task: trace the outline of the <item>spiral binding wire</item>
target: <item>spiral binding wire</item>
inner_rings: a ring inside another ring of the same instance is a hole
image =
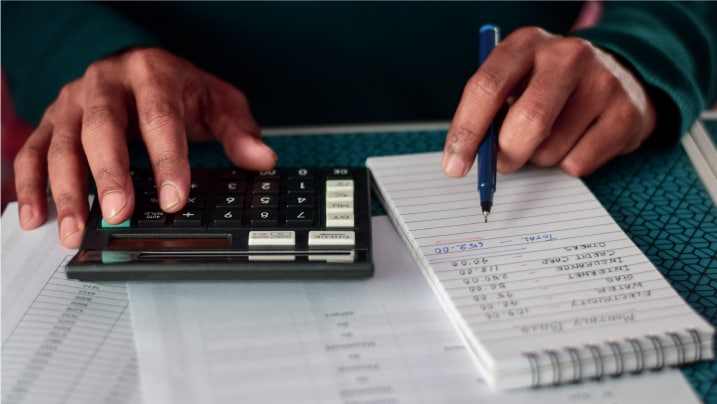
[[[696,329],[689,329],[684,333],[670,332],[661,337],[657,335],[649,335],[643,338],[629,338],[622,341],[610,341],[603,345],[592,344],[586,345],[582,348],[574,347],[568,347],[564,351],[571,364],[572,372],[565,372],[560,359],[560,352],[555,350],[547,350],[540,352],[528,352],[524,354],[530,366],[532,378],[531,383],[532,387],[577,382],[583,380],[583,369],[588,359],[594,364],[594,371],[590,378],[599,379],[607,375],[606,364],[610,360],[614,361],[615,368],[609,372],[609,376],[620,376],[626,372],[635,373],[641,373],[648,368],[648,360],[653,358],[649,352],[654,351],[654,359],[655,363],[650,365],[648,369],[659,370],[668,365],[677,366],[702,360],[704,355],[702,343],[702,338]],[[628,369],[625,358],[624,346],[629,346],[631,353],[635,359],[635,364]],[[674,351],[676,358],[673,363],[668,363],[666,351]],[[662,338],[668,338],[673,344],[666,347]],[[693,349],[694,354],[688,357],[689,349]],[[581,357],[580,351],[585,352],[589,355]],[[552,377],[547,377],[549,373]],[[605,349],[601,350],[602,345]]]

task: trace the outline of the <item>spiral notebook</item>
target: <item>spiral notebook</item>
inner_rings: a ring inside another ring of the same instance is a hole
[[[389,215],[413,253],[450,318],[470,347],[476,363],[490,384],[501,389],[544,386],[664,368],[713,358],[713,327],[689,307],[648,259],[619,227],[582,181],[553,168],[529,167],[511,175],[499,175],[494,205],[488,223],[484,222],[478,199],[475,168],[463,179],[449,179],[440,170],[441,152],[369,158],[366,163],[373,175],[374,185]]]

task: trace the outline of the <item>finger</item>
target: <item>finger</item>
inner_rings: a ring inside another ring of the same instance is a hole
[[[633,144],[632,140],[635,136],[631,127],[625,125],[626,117],[619,107],[613,107],[603,113],[585,133],[560,163],[560,167],[567,173],[574,176],[587,176],[616,156],[634,150],[631,145]]]
[[[586,41],[570,39],[559,39],[548,44],[536,54],[534,70],[524,91],[509,110],[499,134],[499,150],[498,169],[502,172],[512,172],[523,166],[533,154],[539,146],[550,134],[557,118],[565,106],[566,102],[575,90],[579,82],[584,76],[583,72],[587,69],[592,51],[590,46]]]
[[[78,105],[71,104],[65,104],[59,108],[55,121],[53,133],[47,156],[49,176],[53,198],[57,209],[60,241],[66,248],[76,248],[80,246],[89,209],[87,196],[88,182],[86,165],[80,137],[82,125],[82,112]]]
[[[15,184],[18,203],[19,222],[22,228],[27,230],[35,228],[44,223],[47,218],[47,171],[46,158],[52,132],[52,125],[44,117],[36,130],[32,133],[18,153],[14,161]]]
[[[134,208],[134,194],[132,182],[129,172],[129,160],[126,139],[127,122],[126,97],[124,90],[110,75],[117,73],[90,67],[85,75],[86,86],[82,123],[82,134],[81,138],[89,166],[95,180],[99,200],[104,220],[111,224],[118,224],[129,218]]]
[[[524,31],[518,35],[513,34],[496,46],[474,75],[470,78],[466,85],[450,126],[445,142],[442,166],[443,170],[448,176],[457,177],[464,176],[470,168],[479,145],[494,117],[515,88],[531,70],[533,61],[532,56],[536,40],[531,32],[528,36]]]
[[[271,148],[262,141],[259,127],[251,113],[247,99],[242,93],[232,86],[217,79],[211,84],[212,93],[211,93],[213,109],[209,111],[206,124],[222,144],[227,156],[236,166],[252,170],[265,170],[273,168],[278,158]]]
[[[139,128],[151,162],[157,187],[160,206],[166,212],[177,212],[185,205],[188,195],[191,178],[188,156],[187,140],[180,87],[175,83],[145,76],[142,80],[134,81],[132,85],[137,111]]]
[[[605,108],[608,97],[604,91],[595,91],[592,79],[588,83],[581,83],[576,90],[569,98],[556,120],[549,135],[537,148],[529,160],[535,164],[541,166],[554,166],[564,159],[569,152],[598,117]]]

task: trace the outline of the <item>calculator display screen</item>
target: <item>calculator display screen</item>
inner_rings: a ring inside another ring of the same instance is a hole
[[[204,237],[181,237],[177,238],[173,237],[168,238],[156,237],[137,237],[133,238],[121,237],[111,237],[109,241],[109,247],[112,249],[145,249],[168,248],[208,248],[225,249],[230,247],[230,237],[225,237],[208,238]]]

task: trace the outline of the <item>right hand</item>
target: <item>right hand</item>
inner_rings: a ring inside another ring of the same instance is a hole
[[[49,176],[50,187],[57,210],[60,240],[65,247],[75,248],[80,245],[88,213],[88,166],[95,180],[103,217],[109,224],[117,224],[129,218],[134,208],[134,190],[129,171],[128,138],[140,137],[146,145],[157,185],[160,207],[168,213],[180,211],[187,201],[190,182],[187,141],[219,140],[231,162],[240,167],[256,171],[273,168],[278,157],[262,140],[259,128],[251,114],[246,97],[238,89],[169,52],[155,48],[130,50],[98,61],[90,65],[82,77],[64,86],[56,100],[49,106],[39,124],[17,155],[14,164],[20,223],[24,229],[34,229],[47,219],[46,184]]]

